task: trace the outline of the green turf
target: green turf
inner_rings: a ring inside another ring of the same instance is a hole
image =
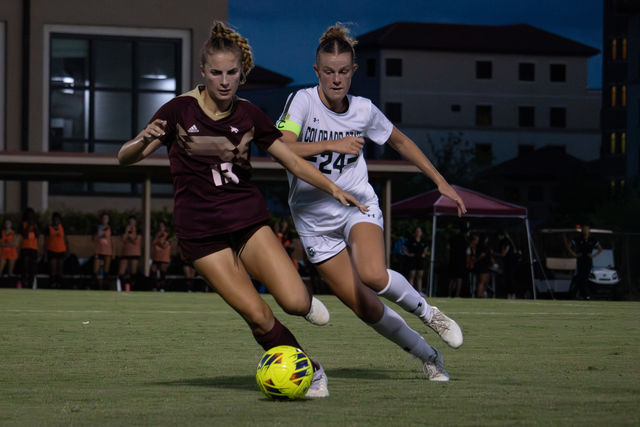
[[[415,318],[402,312],[407,322],[443,353],[452,382],[432,384],[423,377],[419,363],[365,326],[334,297],[320,296],[333,315],[327,327],[315,327],[274,307],[277,315],[296,335],[308,352],[323,363],[329,376],[330,398],[289,402],[272,402],[263,397],[255,384],[254,370],[262,351],[253,340],[244,322],[214,294],[128,293],[90,291],[4,290],[0,290],[0,425],[398,425],[630,425],[640,425],[640,304],[623,302],[523,301],[457,299],[432,299],[434,304],[459,321],[465,333],[465,345],[456,351],[448,348]]]

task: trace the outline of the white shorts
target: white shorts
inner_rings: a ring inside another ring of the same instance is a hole
[[[384,230],[384,224],[382,212],[378,205],[369,205],[369,211],[364,214],[357,209],[353,209],[353,213],[347,216],[342,224],[336,224],[336,228],[333,231],[319,235],[299,235],[307,256],[312,264],[317,264],[334,256],[350,245],[349,236],[351,230],[353,226],[359,223],[366,222],[377,225]]]

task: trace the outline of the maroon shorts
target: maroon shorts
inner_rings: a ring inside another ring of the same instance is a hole
[[[245,244],[257,230],[264,226],[268,226],[268,222],[264,221],[232,232],[207,237],[199,239],[179,239],[178,244],[185,259],[190,265],[194,261],[200,258],[227,248],[231,248],[235,254],[240,254]]]

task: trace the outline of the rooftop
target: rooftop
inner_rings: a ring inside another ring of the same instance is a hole
[[[506,53],[549,55],[578,56],[590,57],[599,53],[597,49],[547,31],[525,24],[497,26],[408,22],[396,22],[357,37],[358,41],[358,48],[362,50],[367,49],[386,48],[390,49],[498,53]]]

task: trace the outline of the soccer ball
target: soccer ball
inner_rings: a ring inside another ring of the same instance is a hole
[[[265,352],[260,361],[257,368],[256,379],[258,385],[262,392],[268,397],[272,399],[285,399],[294,400],[304,397],[310,386],[313,375],[313,367],[310,359],[301,349],[290,346],[283,345],[272,348]]]

